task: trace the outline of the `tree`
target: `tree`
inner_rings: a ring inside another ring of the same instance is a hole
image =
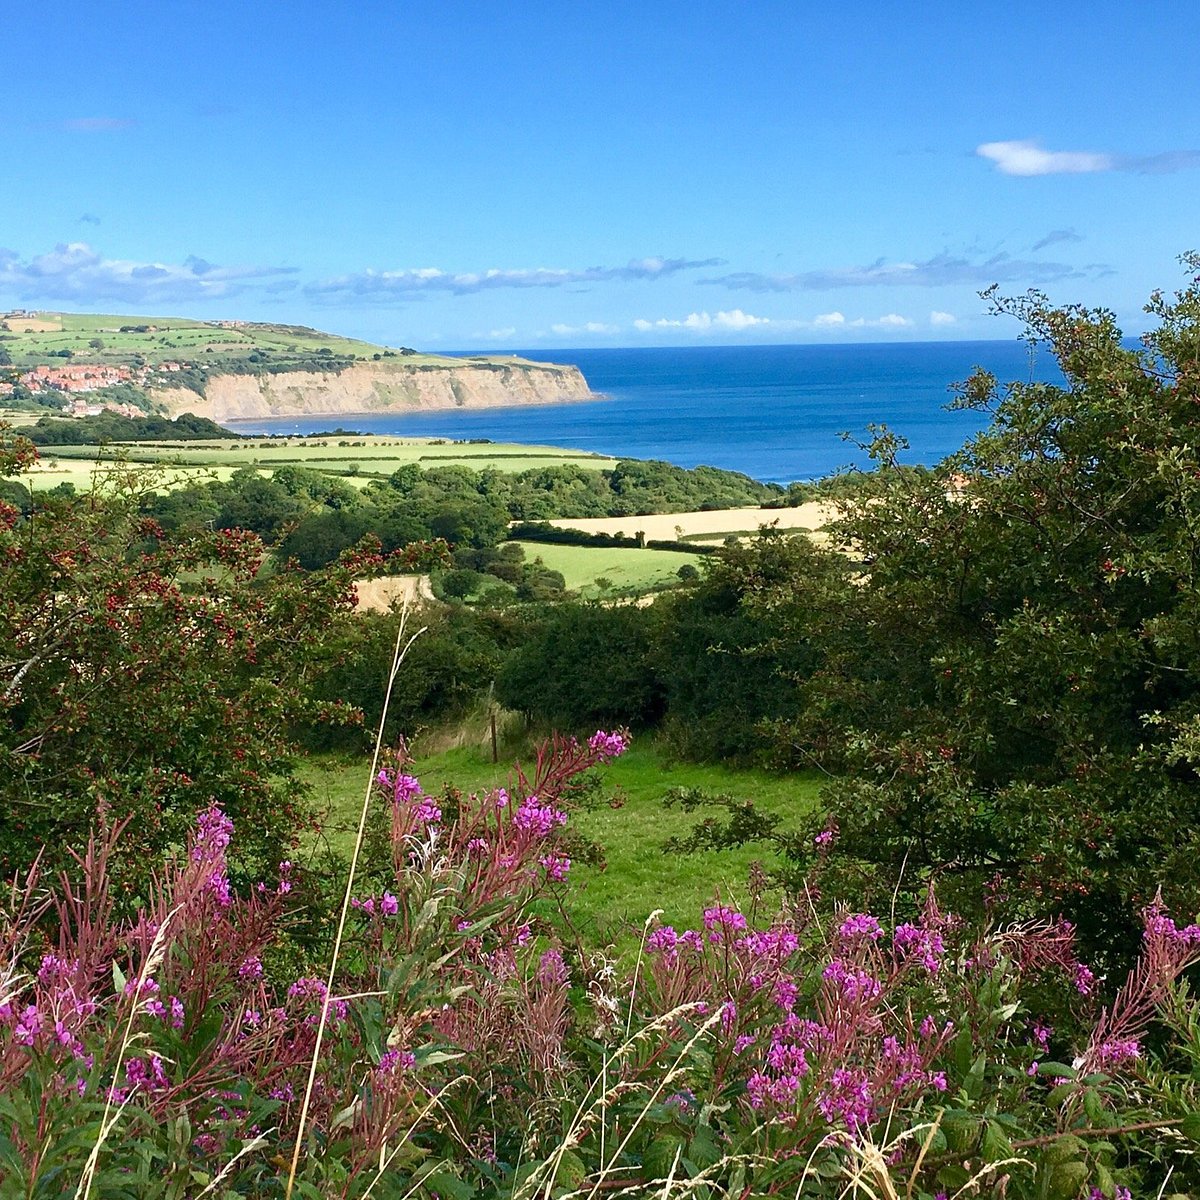
[[[1200,281],[1197,277],[1170,302],[1157,293],[1147,308],[1159,323],[1137,349],[1125,346],[1112,313],[1075,306],[1056,308],[1036,293],[995,307],[1024,321],[1029,339],[1053,353],[1066,383],[1014,383],[1001,390],[993,377],[979,372],[962,386],[958,403],[990,413],[991,426],[931,472],[904,470],[895,465],[896,438],[883,432],[872,447],[880,466],[845,503],[833,536],[864,564],[860,578],[820,619],[799,621],[790,636],[819,637],[823,664],[804,689],[802,712],[779,732],[786,752],[820,755],[842,774],[809,837],[828,819],[837,823],[843,894],[868,888],[888,896],[899,878],[915,890],[936,874],[959,911],[987,902],[1013,918],[1065,912],[1095,950],[1129,949],[1136,938],[1135,913],[1161,886],[1169,902],[1193,907],[1200,882],[1200,360]],[[759,597],[764,610],[785,600],[786,586]]]
[[[120,841],[121,876],[136,895],[166,847],[181,845],[195,813],[215,802],[238,821],[248,837],[236,864],[241,877],[260,878],[287,854],[306,815],[303,791],[293,775],[291,732],[321,715],[308,690],[329,642],[350,618],[353,574],[363,564],[347,562],[313,575],[286,569],[265,573],[265,548],[253,533],[204,529],[170,537],[142,513],[144,478],[119,467],[101,488],[77,499],[41,497],[28,517],[0,502],[0,875],[8,877],[40,856],[45,869],[58,867],[95,830],[125,825]],[[0,474],[12,474],[33,448],[0,432]]]

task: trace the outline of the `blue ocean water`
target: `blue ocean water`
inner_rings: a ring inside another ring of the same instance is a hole
[[[885,424],[910,442],[905,462],[931,464],[960,447],[983,423],[979,414],[947,411],[951,383],[965,379],[976,365],[992,371],[1001,381],[1037,379],[1060,381],[1054,361],[1044,353],[1032,362],[1027,345],[1015,341],[780,346],[532,350],[519,352],[533,359],[577,364],[602,400],[516,408],[235,422],[229,426],[242,433],[308,433],[338,425],[370,433],[547,444],[634,458],[663,459],[681,466],[711,465],[739,471],[764,481],[786,482],[819,478],[867,458],[839,434],[865,439],[868,424]]]

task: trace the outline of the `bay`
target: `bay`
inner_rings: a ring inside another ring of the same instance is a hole
[[[824,477],[844,467],[868,463],[864,453],[840,434],[865,441],[871,424],[885,424],[910,442],[902,461],[930,465],[957,449],[985,423],[980,413],[947,410],[952,384],[966,378],[977,365],[993,372],[1001,381],[1038,379],[1061,383],[1055,362],[1047,353],[1032,358],[1026,343],[999,341],[832,345],[530,350],[517,352],[532,359],[577,364],[601,400],[508,408],[314,417],[229,422],[240,433],[311,433],[337,425],[367,433],[554,445],[623,457],[664,460],[686,467],[709,465],[739,471],[761,480],[783,483]]]

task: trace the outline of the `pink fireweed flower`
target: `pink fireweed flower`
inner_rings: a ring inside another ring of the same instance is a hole
[[[818,1107],[825,1119],[832,1123],[842,1121],[852,1133],[869,1125],[873,1115],[873,1103],[868,1080],[865,1072],[859,1069],[838,1068],[833,1071],[827,1088],[818,1099]]]
[[[564,881],[567,877],[571,864],[571,859],[557,854],[552,854],[543,857],[539,860],[540,864],[545,870],[548,878],[555,881]]]
[[[231,840],[233,829],[233,823],[217,805],[213,804],[197,817],[197,830],[193,843],[192,856],[194,861],[212,861],[223,860],[224,852]]]
[[[1141,1055],[1139,1040],[1134,1037],[1124,1039],[1110,1039],[1099,1044],[1094,1050],[1096,1061],[1101,1069],[1110,1071],[1129,1061],[1140,1059]]]
[[[870,1001],[878,998],[882,991],[882,983],[864,970],[848,968],[842,960],[834,958],[822,972],[822,977],[840,986],[843,996],[852,1003],[862,999]]]
[[[373,915],[375,910],[375,901],[374,897],[368,897],[365,899],[352,898],[350,902],[351,907],[360,910],[369,915]]]
[[[942,957],[946,954],[941,934],[910,923],[905,923],[896,927],[893,936],[893,945],[898,955],[903,958],[916,960],[930,975],[935,974],[940,970]]]
[[[14,1041],[18,1044],[29,1047],[33,1046],[36,1038],[41,1034],[43,1026],[42,1016],[35,1005],[28,1005],[23,1011],[19,1020],[14,1029]]]
[[[397,1069],[410,1070],[415,1066],[415,1056],[410,1052],[393,1049],[385,1052],[381,1057],[376,1069],[376,1074],[383,1077],[393,1074]]]
[[[469,840],[467,844],[466,849],[468,856],[477,857],[485,857],[490,851],[490,845],[487,839],[482,837],[476,837]]]
[[[263,977],[263,965],[261,959],[255,955],[248,955],[238,968],[238,977],[244,980],[257,980]]]
[[[718,904],[704,910],[703,917],[705,927],[709,932],[711,942],[718,942],[722,939],[722,931],[742,931],[748,928],[745,916],[734,909],[724,905]]]
[[[679,938],[673,927],[669,926],[663,926],[651,932],[646,941],[646,946],[648,951],[656,953],[670,953],[674,951],[677,945]]]
[[[393,803],[398,806],[409,804],[422,793],[422,787],[419,780],[414,776],[403,773],[398,773],[393,776],[390,772],[382,771],[376,778],[381,787],[390,790]]]
[[[513,817],[513,824],[520,831],[531,834],[537,838],[545,838],[557,826],[565,825],[567,818],[566,813],[547,804],[540,803],[537,796],[531,795],[525,799],[515,811]]]
[[[1086,996],[1091,995],[1095,986],[1095,975],[1085,964],[1077,963],[1074,970],[1074,984],[1079,994]]]
[[[496,809],[503,809],[509,806],[509,795],[506,789],[502,787],[497,789],[492,793]]]
[[[379,908],[382,914],[386,916],[393,916],[397,914],[399,910],[399,903],[397,897],[391,893],[385,891],[380,898]]]
[[[178,1029],[182,1029],[184,1023],[185,1009],[181,1000],[177,996],[172,996],[170,1001],[171,1017],[171,1023],[173,1028]]]
[[[589,749],[607,759],[615,758],[621,754],[627,749],[629,742],[628,738],[619,733],[608,733],[601,730],[593,734],[588,743]]]
[[[847,941],[862,938],[873,941],[879,939],[883,935],[883,930],[876,918],[869,914],[861,913],[850,915],[844,920],[839,928],[839,936]]]
[[[166,1007],[159,999],[150,999],[145,1004],[145,1011],[150,1015],[158,1019],[165,1019],[167,1011]]]
[[[560,950],[553,948],[544,952],[540,958],[537,976],[538,982],[544,986],[561,985],[566,983],[568,979],[568,971]]]
[[[37,975],[38,981],[45,985],[49,985],[55,982],[64,981],[75,973],[78,967],[78,960],[65,960],[54,954],[50,953],[42,957]]]
[[[411,804],[410,810],[417,821],[427,826],[439,823],[442,818],[442,811],[435,801],[427,796],[421,796]]]

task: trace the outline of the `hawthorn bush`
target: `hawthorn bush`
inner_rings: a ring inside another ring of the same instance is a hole
[[[240,531],[204,530],[170,537],[139,512],[148,479],[117,466],[87,494],[76,498],[37,496],[29,514],[0,503],[0,873],[7,877],[40,859],[44,870],[55,871],[85,846],[90,833],[122,828],[110,868],[133,893],[143,887],[167,848],[181,846],[198,812],[216,802],[242,827],[234,866],[239,877],[256,876],[285,856],[306,819],[305,797],[292,776],[292,729],[326,719],[354,719],[345,705],[317,703],[309,693],[335,635],[350,620],[354,575],[379,567],[370,553],[347,557],[326,571],[305,574],[290,566],[273,568],[258,537]],[[11,473],[35,453],[27,443],[0,434],[0,467]]]

